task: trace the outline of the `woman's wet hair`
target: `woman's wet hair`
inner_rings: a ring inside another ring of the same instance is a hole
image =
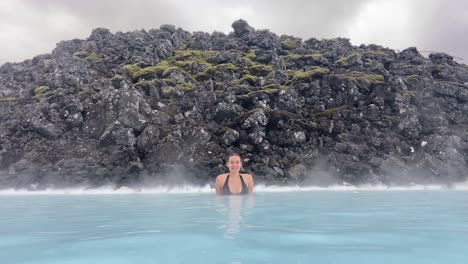
[[[241,158],[240,154],[236,153],[231,153],[227,155],[226,162],[229,162],[230,157],[236,156],[239,157],[239,158],[242,162],[242,156]]]

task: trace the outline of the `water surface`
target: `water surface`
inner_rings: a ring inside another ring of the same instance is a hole
[[[400,191],[331,191],[324,190],[301,192],[258,192],[250,196],[216,196],[212,193],[186,193],[79,195],[0,195],[0,255],[1,263],[242,263],[425,263],[466,263],[468,256],[468,191],[432,190]]]

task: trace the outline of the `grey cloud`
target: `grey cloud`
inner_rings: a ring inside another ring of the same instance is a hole
[[[416,26],[414,32],[417,36],[418,44],[421,50],[425,49],[431,51],[444,52],[463,60],[463,63],[468,64],[468,1],[463,0],[443,1],[438,1],[432,0],[430,1],[419,1],[415,3],[415,19]]]
[[[58,10],[62,11],[79,18],[81,23],[89,27],[107,27],[117,31],[124,30],[129,31],[143,28],[144,27],[157,27],[165,21],[180,21],[178,18],[182,17],[180,13],[181,11],[180,7],[175,6],[173,1],[155,1],[135,0],[131,1],[121,0],[99,0],[101,1],[85,0],[78,1],[70,0],[46,0],[42,1],[28,0],[23,0],[37,9],[39,13],[44,13],[54,12]]]
[[[263,26],[267,27],[277,34],[285,34],[297,36],[306,39],[311,37],[322,38],[328,38],[339,37],[343,32],[348,21],[353,18],[362,6],[369,2],[369,0],[346,1],[338,0],[294,1],[292,4],[291,1],[282,1],[271,3],[271,1],[264,0],[253,2],[254,9],[258,11],[258,17],[254,16],[254,20]]]
[[[96,26],[108,28],[113,32],[157,28],[162,24],[171,24],[189,31],[221,31],[227,33],[233,30],[230,26],[233,21],[240,18],[247,20],[256,29],[269,29],[278,35],[287,34],[307,39],[313,37],[320,39],[346,36],[349,25],[366,5],[379,0],[358,0],[354,1],[334,0],[319,0],[311,1],[301,0],[279,1],[257,0],[219,1],[213,0],[197,1],[175,0],[170,1],[120,0],[102,0],[98,1],[88,0],[24,0],[20,1],[6,0],[18,6],[23,5],[33,12],[27,17],[20,12],[14,13],[7,13],[0,11],[0,29],[9,25],[19,25],[27,36],[21,39],[13,39],[0,38],[0,50],[10,50],[0,54],[0,64],[9,61],[18,61],[51,51],[58,41],[74,38],[86,38]],[[454,56],[465,58],[465,64],[468,60],[468,52],[465,48],[466,42],[467,15],[463,14],[468,8],[466,0],[458,0],[447,2],[440,0],[413,0],[412,5],[412,21],[408,28],[409,32],[402,32],[402,38],[412,37],[407,43],[413,43],[421,50],[433,50],[445,52]],[[74,18],[68,30],[52,30],[43,20],[58,13]],[[351,39],[353,43],[359,44],[363,40]],[[388,43],[389,48],[398,48]]]

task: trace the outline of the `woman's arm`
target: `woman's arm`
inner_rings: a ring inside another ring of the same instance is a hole
[[[253,176],[250,174],[245,175],[247,176],[246,178],[247,182],[246,182],[248,189],[249,193],[252,193],[254,188],[254,183]]]
[[[216,194],[222,194],[222,190],[225,179],[226,178],[225,175],[221,174],[216,177],[215,184],[215,188]]]

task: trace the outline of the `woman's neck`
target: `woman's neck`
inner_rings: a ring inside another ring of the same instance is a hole
[[[229,175],[231,177],[240,177],[240,172],[234,173],[230,172]]]

